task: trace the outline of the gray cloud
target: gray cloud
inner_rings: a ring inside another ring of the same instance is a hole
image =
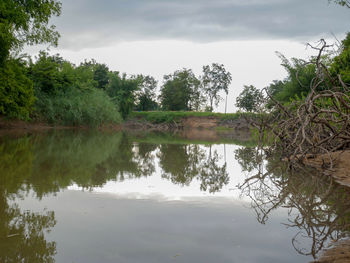
[[[83,47],[95,47],[104,46],[115,42],[135,40],[150,40],[167,39],[184,40],[200,42],[211,42],[221,40],[268,39],[308,39],[331,33],[343,33],[350,29],[350,10],[333,4],[329,5],[326,0],[179,0],[63,0],[63,15],[53,21],[62,35],[60,43],[61,47],[71,49],[79,49]]]

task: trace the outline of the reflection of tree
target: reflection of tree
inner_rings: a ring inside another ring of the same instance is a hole
[[[30,263],[34,262],[39,263],[49,263],[54,262],[54,256],[56,253],[56,242],[47,242],[44,236],[44,232],[49,232],[50,230],[56,223],[54,212],[50,211],[47,211],[43,214],[33,213],[29,211],[22,212],[16,204],[8,205],[8,201],[4,190],[0,190],[0,262],[7,263],[17,262]]]
[[[101,166],[104,168],[104,173],[107,173],[111,179],[119,181],[123,181],[127,179],[137,178],[142,176],[144,177],[152,175],[155,171],[154,158],[155,158],[154,153],[158,145],[143,143],[133,143],[127,135],[123,134],[121,142],[105,162],[103,162]]]
[[[0,182],[13,192],[32,189],[36,194],[40,198],[49,193],[55,193],[73,184],[89,189],[103,185],[109,180],[121,181],[134,178],[150,176],[155,173],[155,158],[158,157],[162,171],[162,176],[176,184],[187,185],[195,179],[201,182],[202,191],[216,192],[229,182],[225,164],[220,164],[220,158],[216,151],[211,152],[211,147],[204,147],[199,145],[161,144],[141,142],[137,143],[124,133],[115,133],[111,134],[87,132],[73,132],[67,131],[41,135],[28,136],[18,139],[12,139],[0,141],[0,167],[4,174],[0,178]],[[23,189],[24,185],[28,189]]]
[[[255,149],[245,150],[236,151],[236,158],[249,156],[244,154],[240,156],[239,152],[255,152],[257,156],[239,159],[243,169],[250,167],[252,173],[255,169],[255,174],[250,174],[245,181],[240,187],[242,194],[249,196],[252,201],[252,207],[256,210],[258,222],[265,223],[271,211],[280,207],[284,207],[289,209],[289,219],[285,226],[299,228],[298,232],[292,241],[294,247],[300,254],[316,257],[317,253],[325,247],[330,240],[336,241],[345,235],[346,232],[350,230],[350,201],[348,198],[350,191],[346,188],[336,184],[328,177],[324,178],[317,174],[317,172],[308,170],[294,170],[288,169],[287,164],[280,161],[279,157],[267,157],[264,151]],[[256,165],[255,160],[268,160],[264,166],[262,163]],[[311,241],[311,245],[307,248],[304,246]]]
[[[167,179],[177,184],[184,185],[188,185],[195,179],[199,180],[201,184],[201,190],[213,193],[221,190],[223,186],[227,184],[229,179],[225,164],[221,166],[219,164],[219,156],[215,150],[213,154],[211,152],[211,146],[208,154],[203,148],[198,145],[196,145],[162,144],[158,156],[160,161],[160,165],[163,170],[162,177]]]
[[[206,191],[208,190],[211,194],[217,192],[221,190],[223,186],[228,184],[229,180],[228,174],[226,170],[226,163],[222,166],[218,166],[219,157],[216,151],[214,151],[214,153],[210,155],[208,160],[204,163],[200,170],[200,173],[199,178],[201,182],[201,190]]]
[[[10,191],[15,193],[27,186],[27,190],[32,189],[39,198],[49,193],[54,193],[75,183],[80,186],[88,189],[98,186],[103,186],[108,180],[123,180],[126,178],[131,178],[150,175],[155,171],[154,160],[154,152],[158,145],[152,144],[141,143],[136,146],[129,137],[121,133],[112,134],[81,132],[77,133],[71,132],[60,132],[51,134],[27,136],[22,138],[10,139],[3,139],[0,143],[0,169],[2,173],[0,177],[0,184]]]

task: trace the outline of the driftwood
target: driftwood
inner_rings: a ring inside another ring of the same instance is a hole
[[[322,54],[332,46],[327,45],[325,41],[321,39],[319,47],[312,47],[318,51],[318,56],[312,61],[305,64],[314,64],[316,67],[316,75],[310,84],[310,91],[303,101],[297,101],[293,102],[287,106],[283,105],[277,101],[271,96],[266,88],[262,91],[267,94],[266,98],[273,102],[275,110],[268,118],[263,118],[252,124],[263,134],[265,130],[273,134],[274,142],[274,148],[278,148],[282,150],[284,156],[292,162],[302,160],[315,154],[329,154],[333,152],[350,149],[350,88],[344,83],[339,75],[335,78],[329,71],[322,61]],[[329,165],[331,169],[334,163],[331,161]]]

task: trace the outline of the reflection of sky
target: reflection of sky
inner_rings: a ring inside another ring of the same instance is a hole
[[[94,188],[90,191],[78,191],[79,187],[74,185],[54,196],[45,196],[41,201],[30,195],[23,200],[16,200],[22,209],[40,212],[46,209],[54,211],[57,223],[54,229],[46,235],[46,240],[57,242],[57,250],[56,263],[74,262],[79,263],[140,263],[170,263],[174,262],[199,263],[225,263],[232,262],[243,263],[306,262],[312,259],[298,255],[290,243],[297,230],[285,227],[282,223],[288,220],[287,209],[280,208],[272,212],[268,221],[263,225],[258,223],[255,212],[250,208],[247,196],[240,198],[236,185],[243,182],[245,178],[238,163],[234,158],[234,151],[239,146],[229,145],[212,145],[212,154],[216,150],[220,157],[219,164],[224,164],[226,159],[230,182],[220,192],[213,194],[199,191],[200,182],[194,179],[189,186],[174,185],[170,181],[161,178],[161,169],[157,158],[155,158],[156,172],[151,177],[135,179],[127,179],[123,182],[109,182],[102,187]],[[208,154],[210,148],[201,146]],[[137,154],[137,145],[133,152]]]
[[[40,211],[46,208],[54,211],[57,223],[52,232],[47,235],[47,241],[57,241],[57,250],[56,263],[74,262],[79,263],[140,263],[169,263],[173,262],[194,263],[222,263],[235,262],[239,263],[310,262],[310,258],[298,255],[291,245],[291,241],[297,229],[287,228],[280,223],[287,221],[287,212],[284,208],[271,213],[269,221],[264,225],[258,224],[253,211],[249,209],[246,203],[236,202],[230,202],[225,198],[202,198],[190,202],[176,201],[166,201],[125,199],[112,194],[96,193],[76,191],[65,191],[59,193],[54,197],[45,197],[39,202],[32,197],[19,202],[22,209],[28,209]]]
[[[213,145],[211,150],[213,154],[216,150],[220,157],[218,164],[221,166],[225,164],[225,151],[226,153],[226,157],[227,171],[229,175],[229,183],[222,188],[219,192],[212,194],[214,193],[205,192],[200,190],[201,181],[195,179],[187,186],[185,186],[174,184],[170,181],[161,177],[162,171],[157,158],[155,160],[156,171],[152,176],[139,178],[127,179],[125,181],[121,182],[110,181],[102,187],[93,188],[93,191],[99,193],[109,193],[117,195],[124,198],[138,199],[179,200],[183,200],[187,198],[208,197],[227,197],[231,199],[239,199],[249,201],[249,197],[240,196],[240,192],[237,188],[237,184],[242,184],[246,177],[244,173],[241,172],[241,168],[238,162],[234,158],[234,150],[240,147],[239,146],[233,145],[222,145]],[[73,185],[68,188],[71,190],[81,190],[81,186]],[[201,149],[205,149],[207,157],[209,154],[209,148],[200,145]],[[137,148],[133,150],[137,153]]]

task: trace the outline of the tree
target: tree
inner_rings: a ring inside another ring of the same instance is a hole
[[[309,63],[303,59],[293,58],[289,60],[282,54],[277,52],[277,54],[282,61],[281,65],[282,65],[287,72],[287,77],[282,81],[275,81],[268,86],[267,89],[276,100],[282,103],[287,103],[291,101],[302,97],[309,93],[310,89],[310,84],[316,76],[316,67],[314,63]],[[318,90],[324,89],[324,84],[318,86]],[[327,60],[328,56],[321,59]],[[268,106],[272,104],[269,101]],[[312,58],[313,61],[316,58]]]
[[[138,89],[138,83],[137,79],[128,79],[125,73],[120,77],[119,72],[110,72],[110,82],[107,91],[108,95],[113,99],[118,107],[124,120],[132,110],[134,106],[135,100],[135,94]]]
[[[185,69],[176,71],[172,74],[164,76],[165,83],[163,85],[161,89],[160,99],[163,110],[168,110],[177,111],[184,110],[182,111],[198,110],[200,106],[201,102],[201,93],[199,92],[200,82],[193,73],[191,69]]]
[[[226,71],[223,64],[212,63],[211,67],[208,65],[203,67],[202,85],[204,92],[207,96],[209,100],[209,110],[212,111],[213,109],[213,105],[218,106],[218,104],[221,99],[219,92],[224,90],[227,95],[228,93],[228,87],[232,80],[231,73]]]
[[[258,108],[261,103],[262,99],[262,95],[260,91],[255,87],[253,85],[247,86],[245,84],[244,89],[236,99],[236,106],[239,108],[249,112],[254,112],[258,111]]]
[[[61,57],[58,54],[50,56],[47,52],[41,51],[35,63],[31,62],[29,68],[29,76],[34,83],[34,87],[37,92],[51,93],[51,94],[68,90],[70,88],[72,88],[75,83],[75,73],[74,67],[70,62],[66,61]]]
[[[342,85],[339,81],[339,77],[341,78],[342,82],[348,85],[349,87],[350,83],[350,33],[348,33],[346,37],[342,42],[342,45],[340,50],[340,54],[334,58],[333,62],[330,67],[330,72],[338,85]]]
[[[139,75],[135,77],[138,81],[138,83],[139,89],[136,94],[136,110],[141,111],[148,111],[157,109],[158,105],[156,101],[156,93],[155,93],[157,86],[157,81],[151,76],[147,76]]]
[[[109,80],[109,70],[106,64],[98,64],[98,62],[95,66],[94,71],[94,75],[93,79],[97,82],[97,88],[105,90],[107,87]]]
[[[8,57],[11,51],[20,51],[24,45],[32,45],[36,44],[49,43],[53,45],[57,45],[59,34],[55,29],[54,25],[49,26],[49,19],[53,16],[59,16],[61,11],[61,3],[54,0],[4,0],[0,2],[0,64],[3,64]]]
[[[0,114],[10,117],[17,118],[28,119],[30,113],[32,109],[32,106],[35,100],[33,88],[33,83],[27,76],[26,67],[25,69],[24,61],[11,59],[2,67],[0,67]]]

